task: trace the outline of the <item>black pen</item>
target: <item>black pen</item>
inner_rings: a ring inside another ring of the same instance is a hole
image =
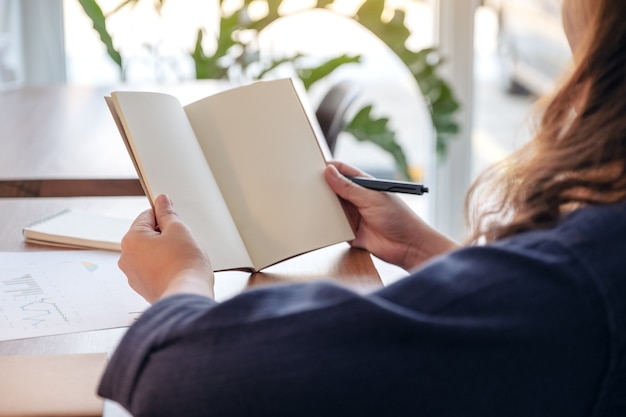
[[[388,192],[402,193],[420,195],[429,191],[427,187],[416,183],[403,181],[387,180],[365,177],[347,177],[353,182],[359,185],[372,190]]]

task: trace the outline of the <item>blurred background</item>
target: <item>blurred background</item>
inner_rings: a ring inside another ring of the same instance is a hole
[[[561,26],[559,0],[408,0],[386,1],[382,18],[393,22],[394,15],[385,16],[386,10],[401,10],[410,36],[406,39],[409,49],[416,51],[435,46],[443,61],[437,68],[442,78],[448,81],[460,106],[454,117],[460,127],[443,159],[438,153],[436,133],[429,115],[429,100],[424,98],[406,66],[377,36],[353,21],[337,15],[352,16],[365,3],[361,0],[328,1],[337,13],[289,13],[316,1],[285,0],[280,11],[289,17],[277,21],[258,38],[259,49],[272,54],[303,53],[313,57],[326,57],[336,54],[361,55],[359,67],[346,66],[332,75],[358,81],[362,87],[357,100],[362,105],[375,101],[378,117],[386,118],[406,156],[411,179],[426,183],[433,190],[429,199],[411,200],[426,218],[452,236],[459,237],[463,234],[461,211],[465,189],[480,171],[505,157],[528,141],[532,134],[531,111],[538,98],[550,92],[567,69],[571,59]],[[0,92],[27,86],[59,83],[114,86],[121,84],[184,83],[197,77],[192,56],[200,26],[210,33],[218,28],[217,1],[196,0],[144,1],[99,0],[113,44],[123,53],[125,64],[123,73],[111,57],[100,34],[93,27],[94,21],[86,12],[86,2],[75,0],[0,0]],[[338,140],[335,157],[352,163],[377,176],[397,177],[397,165],[391,154],[375,144],[360,140],[344,131]],[[328,86],[321,82],[309,91],[313,106],[318,104]],[[240,1],[222,1],[222,8],[236,10]]]

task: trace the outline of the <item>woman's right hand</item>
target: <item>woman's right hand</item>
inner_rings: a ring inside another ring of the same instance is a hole
[[[325,177],[332,190],[346,202],[345,207],[356,236],[350,243],[353,247],[363,248],[385,261],[399,266],[407,270],[413,269],[423,262],[432,257],[457,248],[458,244],[429,226],[421,219],[398,197],[389,193],[370,190],[353,183],[345,176],[369,176],[356,168],[341,162],[330,162],[325,171]]]
[[[127,277],[131,287],[151,303],[166,296],[181,293],[193,293],[213,297],[214,274],[208,257],[194,238],[186,225],[179,218],[170,199],[165,195],[159,195],[155,201],[154,210],[150,209],[140,214],[122,240],[122,250],[118,265]]]

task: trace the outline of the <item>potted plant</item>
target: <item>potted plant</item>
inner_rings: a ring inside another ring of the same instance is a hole
[[[217,4],[219,23],[212,48],[207,48],[204,41],[208,35],[205,28],[198,28],[194,49],[188,52],[194,61],[196,79],[230,79],[235,76],[251,80],[263,78],[282,67],[289,65],[302,81],[306,88],[327,77],[340,67],[350,64],[358,64],[361,57],[342,54],[311,66],[306,55],[299,53],[285,56],[262,59],[258,38],[271,24],[288,15],[280,11],[283,0],[244,0],[236,9],[226,8],[225,0],[220,0]],[[384,0],[365,0],[355,13],[344,17],[353,19],[384,42],[398,57],[411,73],[427,103],[436,136],[436,150],[439,158],[445,157],[448,142],[460,131],[454,117],[459,105],[449,84],[438,75],[438,70],[443,60],[434,47],[414,51],[406,45],[410,32],[406,25],[404,11],[398,8],[391,8],[392,19],[385,18],[386,5]],[[359,109],[343,128],[358,140],[372,142],[392,155],[400,176],[410,179],[406,156],[389,125],[386,117],[378,118],[373,115],[373,105],[369,104]],[[78,0],[92,23],[106,49],[109,56],[117,65],[123,80],[127,64],[107,28],[107,20],[122,9],[134,6],[142,0],[122,0],[116,8],[105,14],[96,0]],[[299,9],[298,13],[318,9],[334,12],[332,6],[335,0],[318,0],[315,4]],[[251,6],[264,3],[266,12],[259,15],[251,14]],[[152,1],[157,13],[161,13],[166,0]]]

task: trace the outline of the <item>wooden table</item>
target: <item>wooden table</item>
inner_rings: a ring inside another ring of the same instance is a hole
[[[358,291],[367,291],[382,286],[382,281],[369,253],[362,250],[350,248],[345,242],[308,253],[285,261],[254,274],[241,271],[229,271],[216,273],[216,299],[223,300],[254,286],[290,282],[303,282],[324,279],[331,279]],[[77,209],[114,216],[132,218],[150,206],[145,197],[76,197],[74,198],[10,198],[0,199],[0,251],[28,251],[55,250],[55,248],[25,243],[22,236],[22,227],[67,208]],[[83,334],[53,336],[0,342],[0,354],[10,354],[25,353],[32,354],[106,351],[111,352],[115,346],[123,330],[90,331]]]
[[[380,287],[383,283],[369,253],[364,251],[350,248],[346,243],[332,246],[290,259],[254,274],[238,271],[221,272],[216,274],[216,299],[222,300],[233,296],[251,287],[276,283],[301,282],[323,279],[331,279],[358,291],[367,291]],[[84,210],[108,215],[132,218],[150,205],[145,197],[82,197],[80,198],[5,198],[0,200],[0,251],[29,251],[54,250],[53,248],[24,243],[21,230],[23,226],[67,208]],[[0,341],[0,355],[28,355],[113,352],[127,328],[117,328],[7,341]],[[106,417],[128,417],[127,413],[114,403],[106,401],[104,411]]]
[[[255,274],[239,271],[220,272],[216,274],[216,298],[221,301],[254,286],[290,282],[302,282],[329,278],[358,291],[367,291],[382,286],[382,281],[369,253],[356,249],[351,249],[346,243],[335,245],[287,260]],[[109,215],[133,218],[140,212],[149,207],[146,197],[83,197],[81,198],[14,198],[0,199],[0,251],[23,251],[56,250],[52,248],[24,243],[21,230],[23,226],[67,208],[79,209]],[[0,342],[0,354],[34,354],[112,352],[125,329],[114,329]]]
[[[179,84],[165,85],[123,85],[103,87],[62,85],[27,87],[6,91],[0,91],[0,197],[112,195],[141,195],[142,191],[134,168],[104,100],[114,90],[132,90],[159,91],[173,94],[186,104],[226,88],[230,85],[216,79]]]
[[[84,210],[114,216],[133,218],[150,205],[142,194],[134,168],[103,98],[114,89],[156,90],[153,86],[107,88],[71,86],[47,86],[0,92],[0,198],[0,243],[0,251],[39,251],[56,249],[24,243],[22,227],[68,208]],[[360,292],[371,291],[403,274],[400,270],[374,258],[364,251],[350,248],[346,242],[293,258],[254,274],[237,271],[216,273],[216,299],[224,300],[254,286],[330,279]],[[0,342],[0,355],[28,355],[113,352],[127,328],[116,328]],[[158,90],[176,95],[185,104],[226,88],[222,83],[208,82],[169,86],[161,86]],[[59,195],[92,195],[95,189],[98,195],[116,195],[112,197],[29,198]],[[118,416],[126,413],[107,402],[105,416]]]

